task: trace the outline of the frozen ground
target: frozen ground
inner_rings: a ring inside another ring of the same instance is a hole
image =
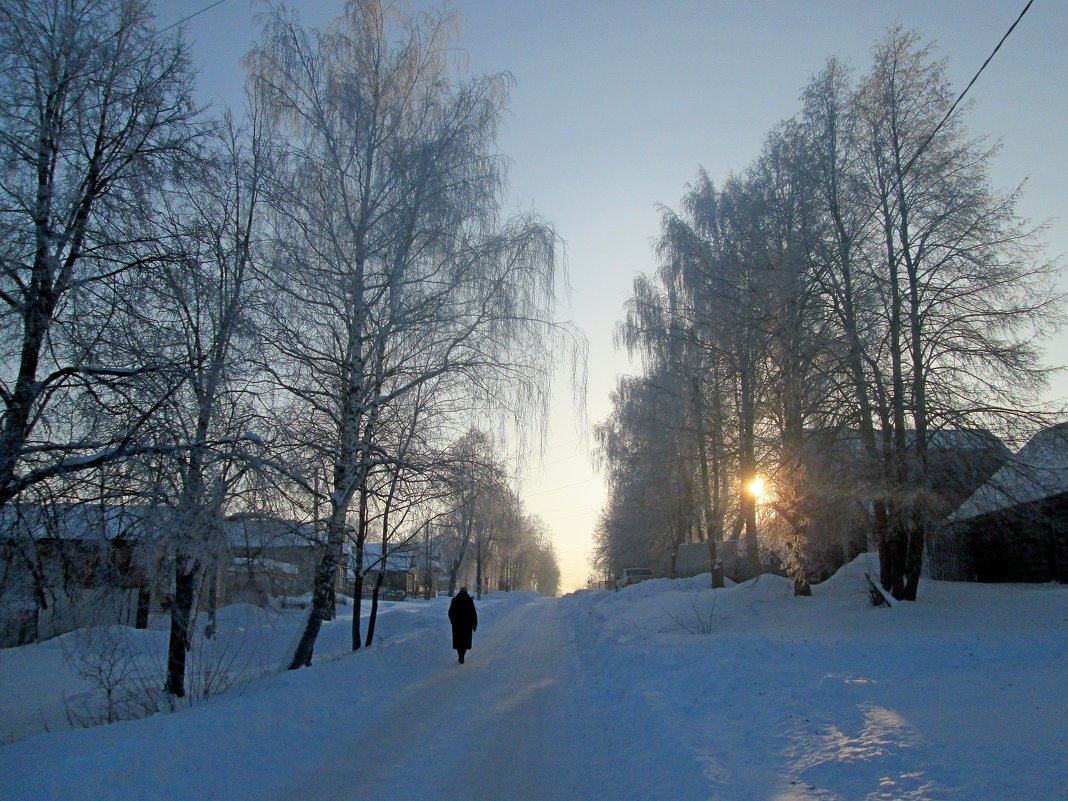
[[[924,582],[919,602],[878,609],[868,606],[863,572],[876,566],[864,556],[806,599],[794,599],[790,582],[771,576],[724,590],[705,590],[707,579],[650,581],[619,593],[583,592],[554,601],[529,594],[493,595],[482,602],[474,649],[462,667],[448,648],[446,600],[388,605],[374,648],[347,655],[349,618],[325,626],[315,668],[267,676],[177,713],[92,729],[57,731],[0,747],[0,797],[7,799],[292,799],[391,798],[399,801],[620,799],[826,801],[833,799],[1035,799],[1068,799],[1068,587],[1061,585],[983,585]],[[57,642],[0,652],[0,687],[5,731],[63,709],[54,687],[73,684]],[[300,622],[297,615],[272,616],[244,607],[224,618],[224,632],[251,631],[262,650],[245,665],[250,674],[273,670]]]

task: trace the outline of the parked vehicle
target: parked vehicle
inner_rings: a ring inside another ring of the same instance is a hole
[[[654,578],[652,570],[648,568],[625,568],[619,575],[616,581],[615,587],[617,591],[625,587],[647,580]]]

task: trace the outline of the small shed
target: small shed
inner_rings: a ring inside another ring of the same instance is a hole
[[[678,578],[692,577],[711,571],[709,552],[709,546],[707,542],[683,543],[679,544],[675,559],[674,570],[674,576]]]
[[[716,542],[717,561],[721,566],[725,577],[738,582],[752,578],[754,574],[749,566],[746,557],[746,541],[740,537]],[[711,571],[708,542],[682,543],[678,547],[674,564],[674,575],[678,578],[697,576]],[[764,552],[761,555],[761,572],[777,572],[780,568],[779,562],[772,554]]]

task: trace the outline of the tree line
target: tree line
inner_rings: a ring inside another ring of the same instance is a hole
[[[559,271],[558,239],[551,225],[535,215],[502,214],[505,162],[494,146],[510,87],[506,75],[468,75],[457,61],[457,18],[446,11],[413,12],[387,1],[354,0],[323,30],[304,27],[295,10],[277,5],[262,15],[259,41],[246,56],[246,109],[213,116],[194,102],[194,67],[181,34],[156,31],[150,3],[139,0],[14,0],[0,8],[0,197],[0,349],[0,510],[9,522],[27,506],[63,502],[143,503],[168,509],[171,521],[159,546],[173,582],[167,690],[181,697],[197,593],[223,546],[226,515],[254,509],[314,522],[324,539],[307,624],[289,666],[310,665],[319,626],[334,615],[334,588],[344,547],[353,548],[357,566],[369,536],[388,546],[435,529],[456,541],[455,569],[473,542],[480,568],[495,558],[513,587],[535,585],[554,593],[559,576],[549,539],[511,491],[499,444],[506,429],[522,444],[536,437],[555,351],[579,336],[552,318]],[[361,644],[358,609],[353,618],[353,648]]]
[[[759,572],[762,553],[774,552],[800,592],[870,544],[879,549],[881,586],[897,599],[916,599],[925,539],[947,513],[932,487],[932,448],[946,432],[991,431],[1012,439],[1049,413],[1038,401],[1047,377],[1039,344],[1061,322],[1062,304],[1054,288],[1057,265],[1043,257],[1038,228],[1015,212],[1023,185],[1004,191],[991,186],[990,168],[999,146],[969,133],[946,76],[946,66],[917,32],[894,28],[872,47],[871,65],[862,76],[834,57],[802,88],[799,112],[767,133],[760,155],[747,169],[716,186],[702,169],[676,209],[663,208],[654,274],[638,276],[616,335],[618,345],[641,357],[641,374],[619,379],[610,416],[597,429],[600,457],[608,475],[609,497],[598,524],[595,564],[609,575],[630,563],[670,564],[683,541],[707,542],[712,565],[723,540],[737,540],[749,573]]]

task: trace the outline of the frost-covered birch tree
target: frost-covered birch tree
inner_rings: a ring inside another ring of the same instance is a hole
[[[158,366],[152,354],[132,352],[114,339],[115,321],[126,313],[129,288],[139,280],[145,217],[150,215],[161,179],[187,156],[199,132],[191,99],[192,73],[181,39],[155,33],[147,3],[136,0],[11,0],[0,5],[0,312],[0,399],[4,403],[0,430],[0,508],[37,484],[104,464],[129,452],[155,411],[157,399],[135,409],[129,403],[133,386]]]
[[[893,29],[873,49],[873,65],[857,91],[857,112],[865,129],[861,165],[878,234],[878,250],[873,249],[873,274],[881,297],[887,341],[889,416],[884,427],[893,433],[887,440],[889,507],[887,531],[879,543],[883,585],[898,599],[915,600],[927,531],[937,519],[928,492],[928,451],[931,434],[941,428],[981,423],[1003,428],[1012,417],[1024,416],[1048,373],[1040,364],[1033,336],[1059,318],[1050,265],[1038,252],[1033,230],[1014,211],[1020,190],[1001,192],[990,186],[989,167],[997,148],[969,135],[960,115],[947,116],[954,99],[941,62],[916,32]]]
[[[445,522],[449,535],[449,546],[445,555],[449,577],[447,593],[452,598],[458,585],[461,569],[467,566],[471,547],[487,540],[495,490],[502,480],[503,466],[494,458],[492,442],[484,431],[472,428],[450,446],[450,457],[446,467],[446,483],[449,489]]]
[[[817,278],[828,307],[828,368],[836,399],[827,402],[838,425],[856,432],[864,457],[849,476],[824,476],[824,480],[838,481],[840,494],[867,497],[871,507],[871,541],[883,542],[887,524],[883,435],[889,435],[889,413],[885,355],[886,339],[878,283],[873,276],[870,257],[878,229],[865,196],[866,190],[860,163],[862,156],[862,126],[851,73],[842,62],[832,57],[803,90],[800,122],[805,156],[803,166],[818,215],[822,219],[812,237],[812,258],[821,265]]]
[[[657,356],[683,330],[702,348],[688,367],[698,387],[727,390],[717,403],[715,390],[707,397],[735,438],[725,449],[738,460],[728,468],[743,489],[758,466],[774,467],[769,501],[779,534],[764,538],[764,547],[778,550],[804,590],[806,562],[823,545],[831,563],[850,556],[858,545],[830,520],[836,516],[854,521],[880,550],[881,584],[898,599],[916,599],[927,532],[948,512],[959,487],[940,486],[927,462],[937,432],[981,427],[1012,437],[1044,417],[1036,396],[1046,377],[1037,344],[1061,319],[1053,265],[1042,255],[1035,228],[1015,214],[1020,188],[1003,191],[991,186],[989,172],[996,148],[969,134],[941,63],[916,32],[892,29],[874,46],[871,69],[857,84],[835,59],[804,89],[802,114],[776,127],[754,165],[716,192],[704,178],[685,196],[681,214],[665,213],[656,280],[636,283],[632,307],[649,311],[626,322],[645,355]],[[603,528],[603,555],[627,538],[621,498],[611,497]],[[630,420],[641,404],[638,394],[618,394],[611,422]],[[816,487],[813,467],[850,474],[837,486]],[[738,501],[747,531],[755,531],[754,499],[742,491]],[[652,358],[645,379],[661,382],[666,361]],[[815,515],[826,532],[813,532]]]
[[[595,427],[599,459],[607,475],[609,504],[597,537],[596,558],[598,565],[606,574],[614,575],[627,566],[648,565],[666,573],[671,570],[678,545],[685,541],[694,524],[699,506],[694,480],[696,475],[694,438],[686,423],[690,397],[687,384],[666,371],[642,376],[621,376],[611,396],[613,407],[609,417]]]
[[[285,165],[271,193],[277,238],[272,273],[276,303],[271,318],[272,375],[302,423],[292,434],[316,450],[329,475],[323,495],[326,540],[307,626],[290,667],[309,665],[319,627],[330,614],[341,549],[372,468],[392,457],[382,446],[378,432],[383,409],[429,381],[453,399],[458,413],[468,414],[488,401],[521,424],[544,397],[552,344],[550,320],[556,264],[554,231],[533,218],[502,220],[498,214],[505,166],[493,147],[509,86],[506,76],[462,76],[456,64],[455,17],[446,13],[407,13],[392,4],[363,0],[347,3],[343,14],[323,31],[303,29],[295,13],[280,7],[265,17],[261,44],[247,57],[255,89],[273,109],[279,137],[285,142]],[[366,536],[357,514],[356,547]]]
[[[172,189],[155,222],[161,249],[147,269],[153,279],[138,296],[140,320],[127,334],[146,350],[166,353],[173,363],[186,365],[180,388],[167,394],[151,432],[157,453],[144,466],[153,479],[143,490],[156,506],[167,509],[169,523],[164,543],[166,562],[174,572],[166,687],[174,696],[183,697],[186,654],[193,612],[201,584],[213,582],[225,551],[223,518],[243,477],[252,465],[262,465],[262,440],[256,431],[258,339],[253,313],[258,303],[253,263],[260,232],[259,209],[263,180],[269,164],[268,142],[262,137],[263,120],[253,107],[247,127],[239,129],[227,114],[191,168]]]

